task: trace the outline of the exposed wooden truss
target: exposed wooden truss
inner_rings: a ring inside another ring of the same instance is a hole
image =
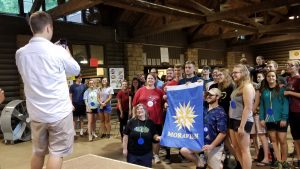
[[[300,0],[266,0],[258,2],[250,1],[238,1],[241,6],[225,11],[218,12],[218,11],[204,5],[197,0],[187,0],[183,3],[190,3],[193,9],[182,8],[173,4],[169,5],[166,0],[164,1],[128,0],[69,0],[69,1],[54,8],[48,11],[52,15],[54,19],[73,13],[79,10],[89,8],[99,4],[107,5],[124,9],[124,10],[142,13],[138,18],[134,19],[131,26],[134,36],[142,36],[160,33],[167,31],[176,30],[189,27],[194,27],[193,31],[190,34],[190,41],[200,41],[231,38],[243,35],[258,35],[259,38],[265,33],[281,31],[288,26],[292,30],[299,27],[299,23],[294,21],[288,21],[287,20],[286,16],[276,10],[271,10],[284,6],[291,6],[300,5]],[[213,23],[217,24],[220,28],[218,28],[215,36],[202,36],[197,38],[193,38],[200,32],[203,27],[202,24],[208,24]],[[135,26],[138,25],[142,25],[144,18],[149,15],[158,16],[164,21],[159,24],[145,27]],[[255,13],[260,13],[263,12],[264,21],[263,23],[255,21],[254,19],[249,17]],[[170,22],[168,21],[171,16],[175,21]],[[44,0],[36,0],[35,3],[38,3]],[[231,28],[233,30],[228,32],[227,28]],[[281,25],[280,21],[287,21],[283,23]]]

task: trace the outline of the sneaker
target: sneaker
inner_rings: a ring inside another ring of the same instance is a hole
[[[99,137],[94,133],[96,132],[92,132],[92,136],[95,138]]]
[[[285,160],[282,164],[282,169],[291,169],[292,168],[290,164],[286,161]]]
[[[110,134],[106,134],[106,138],[109,139],[110,138]]]
[[[156,154],[154,156],[154,163],[156,164],[161,163],[159,156]]]
[[[89,141],[93,141],[93,136],[91,135],[89,135]]]
[[[80,129],[80,136],[83,136],[84,132],[83,129]]]
[[[100,138],[105,138],[106,136],[106,134],[102,134]]]
[[[281,162],[277,161],[275,161],[271,166],[271,168],[275,168],[274,169],[276,168],[277,169],[282,169],[282,166]]]
[[[167,158],[163,160],[166,164],[171,164],[172,163],[170,159],[168,158]]]

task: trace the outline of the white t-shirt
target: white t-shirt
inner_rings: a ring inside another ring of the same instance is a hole
[[[86,106],[90,108],[91,109],[95,109],[99,107],[99,103],[97,98],[98,96],[98,89],[93,89],[89,88],[84,92],[84,96],[83,99],[85,100]]]
[[[114,94],[113,88],[109,87],[105,88],[101,88],[99,89],[100,93],[100,100],[102,103],[106,100],[107,100],[110,94]],[[110,102],[108,103],[106,104],[108,104],[112,103]]]
[[[68,85],[66,80],[68,75],[73,76],[79,75],[80,67],[76,61],[72,57],[63,47],[54,44],[48,40],[42,37],[33,37],[28,44],[16,51],[16,64],[24,83],[24,90],[26,98],[26,104],[30,119],[38,122],[47,123],[55,122],[60,120],[72,113],[72,105],[69,93]]]

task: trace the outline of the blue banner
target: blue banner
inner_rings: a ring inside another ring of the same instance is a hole
[[[203,117],[203,82],[196,82],[182,85],[174,86],[168,86],[167,88],[168,106],[165,123],[162,132],[160,144],[164,146],[178,148],[186,147],[193,150],[197,151],[201,150],[204,145]]]

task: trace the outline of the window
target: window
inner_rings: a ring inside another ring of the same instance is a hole
[[[79,11],[72,14],[68,15],[67,16],[67,21],[71,22],[82,23],[82,16],[81,11]]]
[[[24,13],[29,13],[32,7],[34,0],[23,0],[24,4]],[[42,11],[42,5],[39,10],[40,11]]]
[[[84,45],[72,45],[72,51],[74,59],[79,63],[84,65],[87,64],[88,64],[88,59],[87,55],[86,46]]]
[[[99,64],[102,65],[104,64],[104,53],[103,46],[95,45],[90,45],[90,51],[91,57],[99,59],[98,60],[98,66]]]
[[[4,13],[19,14],[19,7],[18,0],[0,0],[0,12]]]
[[[45,0],[46,11],[53,8],[57,6],[57,0]]]

